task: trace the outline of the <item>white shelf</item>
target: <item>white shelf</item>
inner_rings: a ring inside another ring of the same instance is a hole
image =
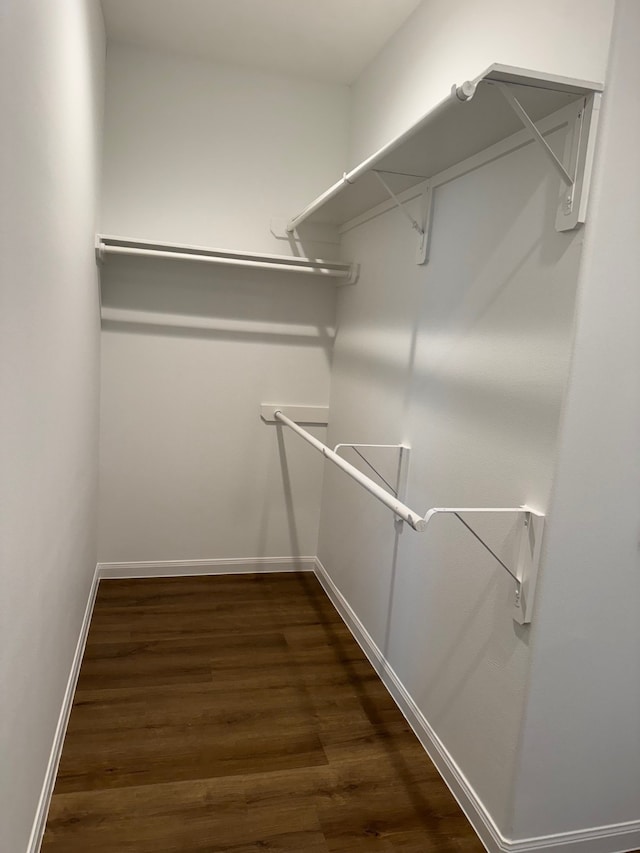
[[[604,89],[602,84],[561,77],[497,64],[493,64],[475,80],[453,87],[451,93],[410,128],[348,173],[288,222],[287,230],[291,232],[305,221],[341,225],[387,200],[389,196],[374,172],[381,172],[391,191],[398,194],[471,157],[522,130],[523,123],[501,91],[501,84],[508,86],[534,123],[573,103],[582,104]],[[576,160],[574,174],[578,176],[579,164]],[[586,144],[584,137],[576,146]]]

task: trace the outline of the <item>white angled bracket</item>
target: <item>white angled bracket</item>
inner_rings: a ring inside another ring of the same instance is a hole
[[[499,83],[495,83],[497,87],[533,138],[541,147],[551,164],[567,187],[573,187],[576,179],[567,171],[562,163],[555,154],[511,89],[507,84]]]
[[[576,102],[574,117],[569,126],[563,159],[559,159],[507,83],[493,83],[502,94],[531,136],[540,147],[563,184],[560,206],[556,220],[556,230],[561,231],[570,230],[585,221],[587,199],[592,167],[600,99],[597,93]]]
[[[421,209],[421,222],[415,219],[413,215],[408,211],[404,203],[391,188],[382,176],[380,171],[373,169],[373,173],[381,184],[392,200],[410,223],[413,230],[415,230],[419,237],[416,260],[416,264],[424,264],[427,258],[429,239],[431,207],[432,207],[432,198],[431,187],[429,184],[423,195],[423,199]]]
[[[401,501],[405,498],[410,452],[410,446],[401,444],[372,444],[350,443],[338,443],[332,451],[338,455],[341,449],[346,448],[352,449],[360,459],[389,490],[391,494]],[[381,472],[379,463],[374,464],[368,451],[382,451],[391,451],[391,462],[388,470]],[[392,457],[397,454],[396,459]]]
[[[541,554],[541,547],[545,516],[527,506],[515,508],[453,508],[449,507],[433,508],[426,513],[424,520],[426,525],[437,513],[453,514],[496,560],[515,581],[516,585],[513,606],[513,619],[521,625],[531,622],[533,604]],[[462,513],[518,513],[518,551],[515,568],[508,566],[462,516]]]

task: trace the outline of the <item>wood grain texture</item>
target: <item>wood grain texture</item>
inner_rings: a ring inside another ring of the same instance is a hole
[[[386,690],[315,579],[310,573],[101,581],[43,841],[42,853],[317,853],[427,853],[431,851],[480,853],[482,845]]]

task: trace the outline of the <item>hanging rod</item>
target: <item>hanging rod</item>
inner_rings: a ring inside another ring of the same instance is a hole
[[[429,509],[424,516],[412,510],[393,495],[378,485],[372,480],[280,411],[276,410],[274,414],[274,419],[286,425],[362,486],[382,503],[390,509],[417,532],[424,532],[428,524],[436,514],[449,513],[457,515],[461,513],[513,513],[524,514],[533,512],[527,507],[486,507],[481,508],[473,507],[437,507]]]
[[[104,262],[109,254],[195,261],[233,266],[284,271],[344,279],[348,282],[354,281],[357,273],[356,265],[319,259],[223,250],[182,244],[168,244],[97,235],[96,240],[96,257],[99,262]]]
[[[520,624],[530,623],[541,551],[542,534],[544,525],[544,515],[527,506],[507,507],[435,507],[428,510],[424,516],[414,511],[376,483],[284,414],[278,408],[268,418],[286,425],[392,511],[396,516],[418,532],[424,532],[434,515],[445,513],[453,514],[496,560],[516,582],[513,610],[513,618]],[[495,552],[462,517],[461,513],[511,513],[521,516],[520,535],[517,562],[515,571],[509,568]]]
[[[279,409],[274,412],[274,419],[286,425],[347,474],[415,530],[421,532],[426,528],[427,521],[418,514],[414,512],[394,496],[381,487],[336,453],[301,427],[294,421],[285,416]]]

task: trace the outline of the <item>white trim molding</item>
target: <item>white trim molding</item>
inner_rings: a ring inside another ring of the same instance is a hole
[[[280,572],[315,571],[317,559],[313,556],[290,557],[238,558],[219,558],[159,561],[107,562],[98,563],[98,572],[101,579],[117,579],[155,577],[166,577]]]
[[[535,837],[514,841],[510,840],[506,841],[508,853],[538,853],[538,851],[552,851],[552,853],[631,853],[640,849],[640,820],[631,822],[608,825],[546,836]]]
[[[546,850],[552,853],[629,853],[640,849],[640,821],[598,827],[518,840],[509,839],[503,835],[473,787],[435,732],[389,663],[332,579],[320,560],[316,558],[316,575],[322,586],[403,714],[489,853],[541,853]]]
[[[55,785],[56,778],[78,678],[96,598],[100,576],[98,564],[96,565],[80,630],[63,699],[41,793],[26,853],[39,853],[45,829],[51,799]]]

